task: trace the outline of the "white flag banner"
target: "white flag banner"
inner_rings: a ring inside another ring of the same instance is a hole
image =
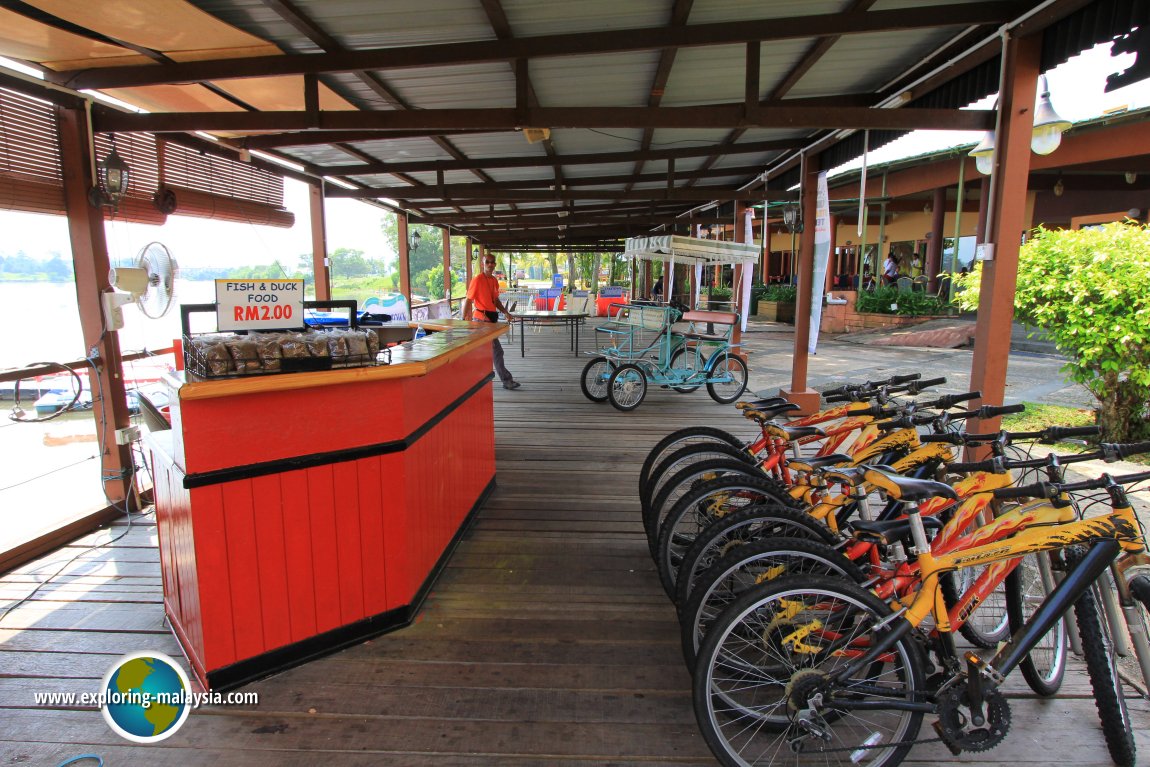
[[[742,280],[740,286],[740,297],[739,301],[740,311],[741,331],[745,332],[747,327],[751,295],[753,267],[750,263],[745,262],[736,267],[736,271],[742,275]],[[743,242],[749,244],[754,242],[753,228],[754,208],[748,207],[745,211],[744,219],[745,225]]]
[[[693,299],[691,303],[691,308],[693,309],[699,305],[700,294],[702,281],[703,269],[704,268],[702,262],[697,262],[694,266],[694,274]]]
[[[827,268],[829,260],[831,239],[827,179],[827,172],[819,172],[817,187],[816,214],[814,241],[814,263],[811,293],[810,327],[808,353],[815,354],[818,340]]]

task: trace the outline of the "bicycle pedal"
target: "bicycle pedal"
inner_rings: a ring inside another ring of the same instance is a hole
[[[962,754],[962,749],[948,739],[945,734],[942,725],[941,720],[936,720],[932,725],[939,737],[939,739],[950,751],[953,755],[958,756]]]

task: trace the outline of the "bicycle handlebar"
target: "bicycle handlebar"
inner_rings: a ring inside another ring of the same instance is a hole
[[[1070,437],[1087,436],[1096,436],[1101,434],[1101,430],[1099,426],[1068,427],[1052,426],[1043,431],[1039,441],[1047,444],[1059,441]]]
[[[1123,444],[1113,443],[1102,443],[1101,447],[1106,456],[1105,460],[1109,462],[1145,453],[1150,453],[1150,441],[1143,441],[1143,442]]]
[[[1063,493],[1068,493],[1104,489],[1114,486],[1131,484],[1143,481],[1150,480],[1150,471],[1118,476],[1104,474],[1095,479],[1071,483],[1038,482],[1031,485],[1014,488],[1001,488],[993,491],[995,497],[1000,499],[1019,498],[1037,498],[1054,499]]]
[[[921,404],[920,407],[928,407],[942,409],[948,409],[953,407],[957,404],[982,397],[981,391],[970,391],[962,394],[944,395],[930,402]]]

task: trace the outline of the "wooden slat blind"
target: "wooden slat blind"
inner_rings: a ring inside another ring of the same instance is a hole
[[[116,210],[105,208],[105,218],[160,225],[167,217],[153,206],[152,197],[164,183],[182,192],[178,214],[283,227],[293,226],[295,216],[283,208],[283,177],[240,162],[200,153],[186,147],[160,141],[152,134],[116,134],[116,150],[132,169],[128,196]],[[0,209],[65,215],[55,111],[53,104],[12,90],[0,88]],[[96,157],[103,159],[111,150],[111,137],[100,133],[95,138]]]
[[[53,106],[47,102],[10,90],[0,88],[0,178],[0,208],[42,213],[64,214],[64,203],[56,127]]]

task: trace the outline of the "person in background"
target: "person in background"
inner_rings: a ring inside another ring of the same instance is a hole
[[[482,322],[498,322],[500,311],[510,319],[514,316],[500,300],[498,280],[494,276],[496,260],[493,256],[483,256],[482,272],[474,277],[468,288],[461,316],[465,319]],[[521,384],[515,380],[505,364],[503,347],[497,337],[492,342],[492,348],[494,369],[505,389],[513,390],[520,388]]]
[[[892,251],[888,255],[884,263],[883,278],[886,285],[893,285],[898,280],[899,274],[899,266]]]
[[[654,300],[661,300],[664,291],[663,282],[664,278],[661,274],[657,279],[652,288],[651,295]]]

